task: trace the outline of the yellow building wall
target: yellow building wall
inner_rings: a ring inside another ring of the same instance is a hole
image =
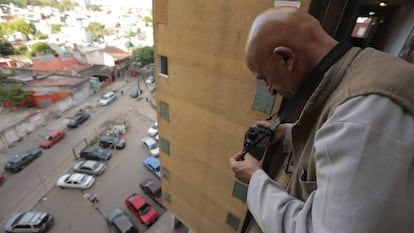
[[[256,15],[265,9],[273,6],[274,1],[235,1],[212,0],[208,1],[190,0],[170,1],[162,0],[163,4],[157,4],[168,8],[153,11],[163,15],[161,24],[154,23],[154,47],[157,107],[160,137],[167,140],[170,146],[170,155],[160,152],[161,165],[170,171],[170,180],[161,179],[163,193],[169,193],[170,203],[164,199],[165,207],[196,233],[211,233],[240,232],[247,209],[246,203],[233,196],[232,193],[235,180],[229,164],[229,158],[242,149],[244,133],[255,121],[265,119],[268,115],[251,109],[256,89],[256,81],[245,65],[244,58],[245,41],[251,24]],[[159,66],[158,55],[168,56],[168,79],[157,73]],[[169,122],[159,116],[159,101],[169,104]],[[226,223],[226,217],[229,212],[241,220],[236,231]],[[278,109],[279,97],[274,107],[274,111]]]

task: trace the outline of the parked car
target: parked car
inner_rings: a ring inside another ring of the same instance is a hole
[[[154,76],[148,76],[146,80],[145,81],[146,84],[151,84],[155,82]]]
[[[39,148],[34,148],[20,153],[19,153],[14,156],[7,161],[5,166],[5,170],[9,172],[16,172],[21,170],[27,165],[42,154],[42,150]]]
[[[163,206],[162,201],[162,196],[161,187],[159,183],[159,182],[153,180],[153,179],[148,178],[146,179],[140,183],[140,187],[146,195],[147,195],[157,203],[161,206]]]
[[[144,166],[152,173],[160,179],[160,162],[157,158],[153,157],[149,157],[143,161]]]
[[[102,161],[109,160],[112,156],[112,151],[108,149],[103,149],[99,147],[93,146],[90,146],[83,148],[80,153],[80,158],[84,159],[97,160]]]
[[[93,184],[95,180],[93,176],[81,173],[69,173],[60,177],[57,181],[57,186],[61,188],[69,188],[86,189],[90,188]]]
[[[27,212],[18,213],[14,215],[7,219],[4,225],[4,231],[7,232],[45,232],[53,224],[54,218],[52,214],[44,212],[34,211],[29,211]]]
[[[151,136],[152,137],[157,135],[158,133],[158,123],[156,122],[154,122],[148,130],[147,132],[148,136]]]
[[[40,143],[40,147],[45,148],[49,148],[58,142],[65,137],[65,132],[62,130],[56,130],[58,131],[53,131],[48,134],[44,140]]]
[[[0,184],[2,184],[3,183],[5,178],[4,177],[3,175],[0,175]]]
[[[151,156],[158,157],[159,155],[159,147],[157,142],[153,138],[149,137],[146,137],[141,140],[142,141],[142,145],[144,148],[150,155]]]
[[[90,115],[86,113],[84,111],[80,111],[70,118],[67,124],[67,127],[70,128],[75,128],[79,126],[79,125],[83,123],[87,120],[89,119]]]
[[[142,89],[138,90],[138,88],[135,88],[131,90],[130,95],[131,98],[136,98],[142,94],[143,92],[143,90]]]
[[[128,217],[122,210],[117,208],[117,209],[112,210],[111,212],[107,214],[107,220],[112,227],[119,233],[138,233],[138,230],[131,221]]]
[[[105,171],[106,167],[107,166],[103,163],[98,161],[90,160],[83,160],[74,164],[72,168],[73,172],[89,174],[90,175],[96,176],[100,175]]]
[[[142,224],[148,226],[152,224],[157,220],[158,216],[158,215],[157,211],[146,202],[144,198],[142,198],[139,194],[135,193],[133,193],[125,200],[125,204],[128,209],[140,220]]]
[[[108,105],[109,104],[114,101],[117,97],[115,93],[113,92],[108,92],[104,94],[103,94],[98,101],[98,104],[102,106]]]
[[[122,149],[124,148],[126,144],[125,140],[122,139],[115,136],[108,135],[106,136],[102,136],[99,140],[99,146],[101,146],[103,148],[111,148]]]

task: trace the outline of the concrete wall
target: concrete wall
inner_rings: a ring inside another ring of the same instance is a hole
[[[2,131],[0,131],[0,150],[8,147],[15,142],[29,133],[44,125],[48,120],[61,116],[63,113],[74,105],[74,102],[71,96],[68,96],[57,103],[47,108],[40,110],[33,114],[29,114],[23,118],[19,121],[15,122],[7,127],[4,127]]]
[[[154,24],[155,64],[154,72],[156,80],[158,117],[160,138],[169,141],[170,155],[160,151],[161,166],[170,172],[170,180],[162,178],[163,195],[170,197],[170,202],[164,200],[165,207],[169,210],[194,232],[200,233],[221,232],[240,232],[247,209],[246,204],[232,195],[233,187],[235,180],[229,166],[229,158],[242,149],[242,143],[245,131],[256,121],[266,118],[265,114],[253,110],[252,105],[256,88],[256,80],[246,67],[244,60],[245,41],[252,21],[258,13],[273,6],[274,1],[215,1],[183,0],[181,1],[160,1],[155,7],[166,7],[166,9],[154,9],[154,14],[161,23]],[[159,74],[159,55],[168,57],[168,77]],[[225,222],[228,212],[237,217],[239,221],[236,231]],[[169,121],[160,117],[160,101],[169,105]],[[279,107],[275,105],[274,110]]]

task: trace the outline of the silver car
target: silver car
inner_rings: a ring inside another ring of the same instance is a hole
[[[7,232],[36,232],[34,233],[40,232],[44,232],[52,225],[54,218],[50,213],[34,211],[29,211],[27,212],[19,213],[14,215],[7,220],[4,225],[4,231]]]
[[[78,162],[73,165],[72,170],[75,172],[81,173],[85,173],[91,175],[96,176],[100,175],[105,171],[106,167],[104,163],[98,161],[88,160],[84,160]]]

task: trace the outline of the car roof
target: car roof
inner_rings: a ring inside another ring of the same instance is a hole
[[[120,139],[120,138],[110,135],[106,135],[104,136],[103,136],[99,139],[102,141],[107,141],[107,140],[111,141]]]
[[[128,202],[130,203],[137,209],[141,208],[142,206],[146,204],[146,202],[139,194],[135,193],[131,194],[128,198]]]
[[[25,212],[22,217],[19,221],[19,224],[37,224],[41,222],[43,216],[47,214],[48,213],[33,211],[28,211],[30,212]]]
[[[82,167],[86,167],[93,168],[93,167],[96,163],[100,163],[99,162],[90,160],[86,160],[82,163]]]
[[[142,182],[141,183],[142,186],[145,187],[149,188],[152,192],[154,192],[160,189],[161,188],[160,184],[152,179],[148,179],[150,178],[146,179]]]
[[[141,140],[149,145],[155,144],[158,142],[154,141],[156,140],[150,137],[146,137]]]
[[[75,181],[79,181],[81,180],[83,176],[88,176],[88,175],[80,173],[71,173],[67,178],[68,180]]]
[[[96,152],[101,150],[101,148],[93,146],[89,146],[84,148],[83,147],[82,152]]]
[[[144,163],[150,164],[152,167],[156,168],[160,166],[160,161],[156,158],[152,157],[148,157],[148,158],[144,160]]]

